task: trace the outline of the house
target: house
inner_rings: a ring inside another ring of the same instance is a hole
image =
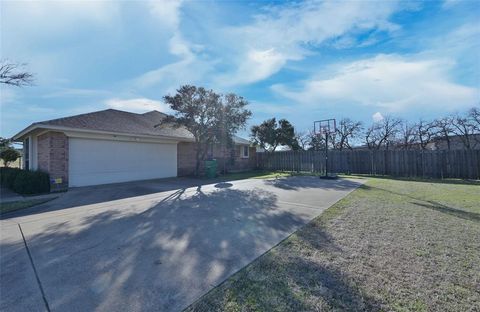
[[[34,123],[18,133],[12,139],[17,142],[23,142],[23,168],[30,170],[41,170],[49,173],[55,188],[73,187],[190,175],[195,171],[195,145],[193,135],[186,129],[165,120],[166,114],[156,111],[140,114],[110,109],[90,113]],[[227,151],[217,146],[211,148],[210,157],[219,159],[219,168],[231,171],[249,170],[255,167],[255,148],[250,146],[250,141],[235,136],[234,147]]]
[[[439,137],[435,138],[427,144],[426,148],[430,150],[462,150],[466,149],[465,144],[465,137],[458,135],[453,135],[449,137],[449,141],[447,141],[445,137]],[[476,150],[480,150],[480,134],[471,134],[469,137],[470,149]]]
[[[442,136],[435,137],[429,141],[424,145],[424,150],[464,150],[468,149],[475,150],[480,150],[480,133],[469,134],[468,141],[469,139],[470,148],[467,148],[465,143],[466,139],[464,136],[458,135],[449,135],[448,140]],[[389,150],[422,150],[422,145],[418,142],[414,142],[407,145],[403,144],[401,141],[397,141],[389,146]],[[355,146],[352,148],[355,150],[369,150],[368,146],[364,144],[365,145]],[[385,150],[385,146],[381,146],[379,150]]]

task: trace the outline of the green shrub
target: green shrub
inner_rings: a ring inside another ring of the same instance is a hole
[[[21,170],[17,175],[13,184],[13,191],[20,194],[33,194],[46,193],[50,191],[50,181],[49,174],[44,172],[38,171],[31,171]]]
[[[22,170],[18,168],[13,168],[3,167],[1,168],[0,169],[0,184],[5,187],[12,189],[14,184],[14,182],[17,176]]]

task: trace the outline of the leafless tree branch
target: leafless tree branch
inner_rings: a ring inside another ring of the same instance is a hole
[[[33,74],[23,70],[23,67],[27,64],[18,64],[7,61],[2,61],[0,65],[0,83],[21,87],[33,84]]]

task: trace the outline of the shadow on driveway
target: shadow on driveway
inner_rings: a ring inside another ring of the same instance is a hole
[[[59,198],[47,203],[30,208],[5,214],[0,217],[0,219],[6,219],[42,213],[48,211],[52,211],[95,204],[128,198],[153,194],[180,189],[184,190],[191,187],[199,187],[220,181],[218,179],[209,180],[205,179],[187,178],[180,177],[178,178],[172,178],[149,180],[120,183],[83,187],[72,188],[64,193],[59,193]]]
[[[52,311],[81,310],[112,311],[124,310],[135,311],[149,310],[178,311],[185,307],[199,296],[246,264],[253,260],[274,244],[307,221],[294,213],[279,210],[275,193],[258,189],[240,190],[222,188],[205,194],[199,186],[197,192],[187,197],[179,190],[141,213],[125,215],[121,210],[109,210],[73,220],[51,222],[39,227],[35,224],[22,224],[47,300]],[[2,308],[9,309],[18,303],[8,301],[8,287],[15,289],[13,280],[9,286],[2,282],[2,293],[6,295],[2,300]],[[2,243],[2,249],[13,249]],[[15,261],[16,255],[10,255],[11,261]],[[18,253],[24,253],[24,249],[18,249]]]
[[[328,179],[330,180],[321,179],[317,176],[303,176],[299,177],[291,177],[272,179],[266,180],[265,183],[272,186],[285,190],[297,190],[313,188],[319,188],[329,190],[346,190],[351,189],[357,187],[361,184],[357,181],[339,178],[337,179]]]
[[[138,311],[152,310],[171,311],[181,310],[210,289],[272,247],[360,184],[349,180],[326,181],[313,177],[294,177],[275,181],[249,180],[203,186],[198,183],[212,180],[178,179],[151,181],[73,189],[50,205],[41,205],[50,212],[38,216],[21,218],[2,222],[20,222],[19,226],[9,227],[16,232],[21,227],[28,245],[48,302],[52,311],[77,310],[115,311],[119,310]],[[14,270],[18,259],[25,251],[17,241],[2,240],[0,246],[2,251],[1,264],[1,297],[0,310],[22,310],[20,295],[25,286],[22,282],[28,273],[23,269]],[[93,203],[105,203],[94,207],[81,206]],[[55,211],[78,206],[72,211]],[[290,185],[290,190],[278,186]],[[153,194],[153,196],[138,196],[142,194]],[[328,238],[322,238],[329,245]],[[163,190],[169,192],[155,194]]]

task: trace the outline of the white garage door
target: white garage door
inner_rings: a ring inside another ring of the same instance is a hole
[[[69,138],[69,187],[79,186],[94,185],[156,178],[173,177],[177,175],[177,148],[176,144],[165,144],[129,142],[73,138]]]

